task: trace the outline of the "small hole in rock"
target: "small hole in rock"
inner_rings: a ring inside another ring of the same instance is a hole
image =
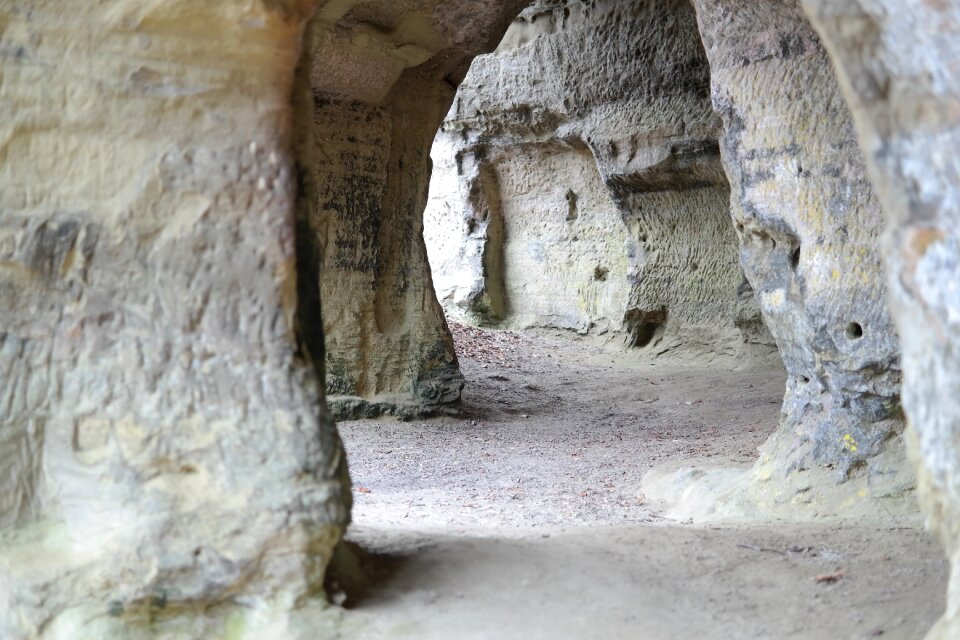
[[[806,384],[810,382],[810,378],[806,376],[800,376],[800,379],[802,383]]]
[[[643,310],[634,308],[627,311],[624,318],[624,324],[627,331],[627,345],[634,348],[648,346],[661,336],[665,328],[667,317],[667,309],[663,308],[652,310]]]
[[[594,270],[594,279],[598,281],[606,281],[607,275],[609,273],[609,269],[601,266],[597,266]]]
[[[798,267],[800,260],[800,248],[798,245],[791,254],[791,264],[793,269],[796,270]]]
[[[574,191],[568,190],[565,197],[568,205],[568,211],[566,217],[566,221],[572,221],[577,219],[578,215],[578,196]]]
[[[860,339],[863,335],[863,329],[860,323],[852,322],[847,325],[845,333],[848,338],[852,340]]]

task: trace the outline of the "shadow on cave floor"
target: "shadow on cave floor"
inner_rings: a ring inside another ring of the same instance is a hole
[[[473,331],[457,345],[467,385],[463,396],[465,418],[412,422],[385,420],[344,422],[340,425],[354,483],[354,524],[329,573],[335,602],[344,602],[342,638],[488,639],[831,638],[917,638],[942,613],[946,568],[938,544],[917,529],[874,529],[834,523],[698,526],[670,521],[641,493],[641,478],[651,468],[690,465],[748,468],[778,421],[785,376],[782,367],[693,366],[613,352],[594,343],[540,332]],[[836,581],[814,581],[838,572]]]
[[[379,549],[377,557],[363,551],[363,560],[334,563],[331,578],[345,594],[347,611],[340,610],[339,638],[353,640],[651,640],[763,638],[770,639],[919,638],[943,611],[946,570],[939,546],[918,529],[881,530],[810,524],[775,527],[723,527],[633,526],[536,530],[522,537],[443,535],[361,526],[350,534],[356,545]]]

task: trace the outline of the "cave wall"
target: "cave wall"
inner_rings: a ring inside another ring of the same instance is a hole
[[[626,310],[628,287],[628,254],[631,244],[616,207],[601,179],[592,156],[587,148],[561,148],[527,145],[505,154],[492,167],[499,189],[503,242],[499,245],[505,314],[510,326],[521,327],[544,326],[575,330],[581,333],[616,330]]]
[[[422,214],[426,203],[430,170],[429,145],[474,54],[492,48],[521,3],[488,0],[468,9],[456,3],[422,0],[418,2],[332,2],[311,25],[306,42],[315,63],[308,72],[312,105],[311,138],[302,144],[309,159],[302,166],[303,185],[311,201],[298,211],[298,224],[305,234],[303,251],[313,254],[307,278],[317,281],[326,349],[316,340],[315,358],[326,362],[328,400],[336,417],[372,417],[386,412],[406,417],[441,411],[457,402],[463,385],[449,331],[433,290],[422,233]]]
[[[895,0],[804,0],[804,6],[828,49],[854,119],[871,178],[886,215],[887,227],[883,255],[886,262],[891,309],[901,341],[903,376],[903,405],[909,422],[908,439],[918,474],[918,492],[930,526],[940,534],[951,562],[951,578],[945,615],[928,636],[931,640],[960,637],[960,448],[960,349],[960,163],[956,151],[960,146],[960,6],[955,2]]]
[[[147,623],[171,611],[203,611],[225,603],[292,602],[315,591],[348,518],[349,490],[340,442],[324,407],[319,375],[297,347],[293,214],[295,198],[290,99],[300,31],[312,8],[308,2],[56,2],[0,2],[0,296],[0,638],[144,637]]]
[[[711,69],[712,103],[724,122],[721,150],[732,193],[731,208],[740,244],[740,258],[787,369],[788,380],[779,429],[763,447],[753,476],[762,482],[773,480],[771,488],[780,502],[798,501],[824,511],[849,508],[848,503],[825,505],[809,486],[831,484],[809,476],[825,472],[841,482],[856,475],[859,479],[852,495],[872,498],[909,491],[913,480],[904,476],[900,434],[904,426],[899,402],[900,366],[897,338],[886,305],[887,291],[880,258],[883,211],[867,177],[850,114],[831,69],[828,55],[797,2],[759,3],[736,0],[695,0],[697,15]]]
[[[448,312],[470,321],[515,327],[547,326],[597,333],[615,332],[630,347],[646,347],[657,354],[691,348],[702,354],[740,355],[753,345],[770,354],[773,347],[737,261],[737,240],[729,220],[729,193],[718,153],[719,122],[711,110],[708,69],[692,8],[687,2],[536,1],[518,16],[495,52],[475,60],[434,143],[435,171],[424,226],[438,293]]]
[[[438,294],[457,318],[461,308],[482,324],[518,327],[550,327],[603,334],[620,329],[629,300],[628,255],[634,248],[615,202],[602,181],[593,156],[585,146],[525,144],[503,149],[496,162],[484,162],[475,181],[460,180],[456,172],[456,151],[437,153],[430,202],[425,212],[425,236]],[[473,195],[487,218],[477,221],[462,212],[474,183],[483,193]],[[434,145],[435,152],[446,136],[440,134]]]
[[[312,58],[294,82],[301,31],[314,2],[56,2],[0,3],[0,58],[4,95],[0,124],[0,633],[4,638],[142,637],[170,620],[190,618],[177,637],[209,637],[219,607],[291,609],[313,593],[348,517],[348,483],[339,442],[323,408],[321,332],[311,320],[322,302],[347,304],[324,277],[359,278],[348,259],[351,213],[372,185],[402,201],[425,203],[427,128],[415,124],[424,111],[438,123],[470,57],[495,41],[517,7],[501,3],[325,3],[305,43]],[[830,464],[843,475],[883,476],[883,448],[897,442],[895,343],[883,310],[875,254],[879,211],[864,179],[853,130],[822,46],[792,4],[697,0],[698,20],[713,71],[713,102],[727,123],[720,141],[744,263],[791,373],[782,428],[767,453],[781,455],[778,470]],[[892,306],[903,339],[904,401],[915,443],[921,497],[957,568],[958,512],[957,299],[957,95],[957,8],[953,3],[898,0],[804,1],[837,69],[891,231],[886,250]],[[682,152],[645,156],[647,140],[622,138],[615,114],[641,119],[649,110],[621,110],[613,103],[603,120],[616,130],[582,136],[607,187],[635,174],[642,194],[665,175],[674,184]],[[380,286],[401,276],[384,269],[369,288],[415,316],[431,306],[426,287]],[[705,133],[691,134],[690,174],[716,173]],[[931,637],[957,636],[957,586],[954,579],[946,616]],[[382,244],[408,252],[376,259],[390,266],[425,254],[401,238]],[[466,153],[463,166],[482,175],[483,155]],[[326,328],[333,336],[360,312],[349,312]],[[367,183],[333,169],[350,161]],[[390,152],[359,149],[364,135]],[[396,362],[416,341],[397,340]],[[258,637],[241,613],[236,626]]]

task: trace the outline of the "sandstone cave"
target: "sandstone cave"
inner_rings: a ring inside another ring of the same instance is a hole
[[[223,639],[960,638],[958,582],[960,523],[960,96],[960,1],[932,0],[191,0],[0,0],[0,552],[0,639]]]

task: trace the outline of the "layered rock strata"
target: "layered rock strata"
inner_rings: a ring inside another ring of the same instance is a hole
[[[293,216],[295,197],[290,97],[302,28],[312,9],[309,2],[32,2],[0,4],[0,61],[4,95],[0,106],[0,457],[0,636],[6,639],[144,637],[152,622],[176,612],[201,611],[231,603],[240,607],[289,606],[313,594],[322,584],[324,569],[348,519],[349,485],[338,436],[325,410],[319,376],[300,346],[294,323],[297,307]]]
[[[429,145],[474,54],[492,49],[521,3],[486,0],[468,8],[459,3],[422,0],[415,2],[334,2],[321,9],[305,40],[314,64],[307,70],[309,95],[301,97],[313,114],[305,119],[301,181],[309,201],[297,211],[303,255],[310,254],[302,295],[321,299],[326,354],[319,339],[314,341],[315,358],[325,360],[328,398],[337,417],[370,417],[384,412],[410,416],[441,411],[457,402],[463,385],[446,320],[434,293],[421,229],[430,173]]]
[[[416,212],[426,202],[427,148],[471,56],[492,46],[517,6],[494,2],[322,2],[295,82],[303,25],[316,8],[313,2],[58,2],[0,3],[0,53],[4,98],[0,106],[0,586],[0,637],[140,638],[166,627],[169,637],[205,638],[226,628],[237,637],[297,637],[283,616],[315,595],[348,515],[347,479],[339,440],[323,409],[322,362],[346,373],[330,377],[355,406],[373,406],[388,394],[444,401],[459,381],[427,275]],[[863,172],[853,128],[822,47],[795,4],[697,0],[698,21],[712,69],[714,105],[725,121],[720,144],[744,266],[790,373],[783,422],[753,477],[771,478],[773,500],[804,502],[824,480],[813,469],[860,481],[855,500],[909,489],[896,463],[898,360],[876,259],[880,212]],[[890,231],[886,251],[893,308],[903,341],[904,403],[914,434],[921,497],[956,566],[960,532],[957,382],[958,180],[958,11],[954,2],[892,0],[804,1],[838,70]],[[663,193],[719,190],[714,151],[716,125],[706,110],[695,118],[657,95],[700,95],[679,78],[703,77],[688,70],[645,80],[640,68],[667,69],[656,57],[635,65],[611,30],[600,29],[631,88],[653,82],[661,109],[623,109],[608,78],[580,95],[592,111],[585,116],[558,97],[547,112],[518,110],[504,137],[517,136],[529,157],[580,167],[590,152],[609,200],[590,190],[558,189],[551,206],[565,217],[618,207],[628,244],[642,240],[623,212],[652,197],[651,211],[670,212]],[[627,10],[598,3],[538,4],[502,51],[543,46],[543,57],[578,50],[592,35],[564,40],[564,26]],[[683,5],[664,4],[631,27],[637,57],[691,53]],[[458,171],[494,194],[500,177],[472,150]],[[958,634],[956,584],[933,638]],[[574,75],[550,75],[544,65],[526,80],[571,87]],[[658,325],[658,307],[638,306],[630,293],[639,326]],[[658,261],[628,255],[625,277]],[[586,88],[597,69],[571,64]],[[685,123],[678,134],[668,116],[676,111]],[[410,229],[376,227],[383,218]],[[318,324],[321,305],[333,321]]]

